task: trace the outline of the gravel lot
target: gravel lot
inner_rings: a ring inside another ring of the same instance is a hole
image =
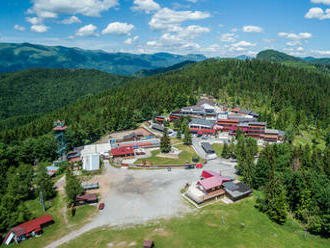
[[[161,218],[166,218],[183,214],[193,210],[181,197],[180,190],[186,183],[198,180],[202,170],[196,169],[189,170],[181,169],[173,169],[169,173],[166,169],[154,170],[135,170],[121,169],[110,167],[108,163],[105,163],[105,172],[104,176],[108,178],[110,188],[103,201],[106,204],[104,210],[99,213],[93,221],[76,231],[47,246],[49,248],[58,246],[73,239],[94,228],[106,225],[138,224],[151,220]],[[223,175],[235,177],[234,163],[219,159],[215,159],[207,163],[205,169],[211,169],[218,172],[220,171]]]

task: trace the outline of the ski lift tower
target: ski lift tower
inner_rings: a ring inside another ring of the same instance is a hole
[[[55,138],[57,142],[58,147],[57,152],[58,156],[60,160],[63,160],[63,158],[66,154],[66,150],[65,131],[67,127],[66,125],[65,127],[65,122],[59,120],[54,122],[54,126],[53,130],[55,133]]]

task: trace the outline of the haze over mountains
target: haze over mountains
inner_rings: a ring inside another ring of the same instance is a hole
[[[30,68],[72,68],[95,69],[107,72],[123,75],[130,75],[142,69],[154,69],[162,67],[166,67],[189,60],[190,61],[200,61],[207,58],[203,55],[196,54],[184,55],[179,55],[167,53],[143,54],[115,53],[110,53],[100,50],[85,50],[78,48],[71,48],[60,46],[50,46],[38,45],[27,43],[0,43],[0,72],[10,72]]]

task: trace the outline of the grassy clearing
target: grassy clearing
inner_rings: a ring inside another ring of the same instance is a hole
[[[223,146],[225,145],[216,143],[214,144],[212,144],[212,146],[214,149],[217,155],[217,156],[221,158],[222,156]]]
[[[32,248],[40,248],[60,238],[68,233],[80,228],[83,225],[89,222],[93,216],[97,213],[96,206],[87,205],[78,207],[76,210],[76,215],[73,217],[71,217],[71,211],[66,209],[66,204],[63,195],[57,195],[51,202],[47,202],[47,207],[49,207],[46,212],[43,211],[40,203],[38,199],[33,200],[26,202],[26,205],[35,218],[44,214],[49,214],[54,218],[55,223],[44,229],[44,233],[39,237],[34,237],[25,241],[20,243],[19,245],[15,244],[11,245],[11,247]]]
[[[190,164],[192,162],[192,158],[194,158],[198,157],[194,150],[191,146],[188,146],[181,144],[177,145],[175,145],[175,147],[181,150],[183,150],[182,151],[177,159],[173,158],[167,158],[157,157],[157,156],[160,152],[160,150],[155,150],[151,152],[152,156],[148,158],[136,160],[135,164],[141,164],[144,160],[148,163],[150,163],[150,162],[154,165],[161,165],[180,164],[185,164],[188,160]]]
[[[255,201],[253,197],[231,205],[226,205],[220,202],[186,215],[182,218],[174,218],[167,220],[162,220],[144,225],[130,226],[123,228],[111,228],[105,227],[96,229],[62,246],[63,248],[86,247],[109,247],[111,242],[112,247],[127,247],[130,243],[132,248],[140,247],[144,239],[150,239],[154,241],[157,248],[179,247],[202,248],[235,247],[239,248],[270,247],[278,248],[285,247],[295,248],[296,247],[330,247],[330,241],[319,237],[308,234],[306,236],[301,226],[291,218],[282,226],[276,224],[270,221],[268,217],[254,208]]]
[[[311,146],[315,145],[318,148],[322,150],[324,150],[326,146],[325,143],[324,137],[322,137],[322,135],[318,133],[320,131],[316,130],[309,130],[307,131],[305,130],[300,132],[302,133],[294,138],[294,145],[300,145],[304,146],[307,144],[309,144]]]

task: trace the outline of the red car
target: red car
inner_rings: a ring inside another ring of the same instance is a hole
[[[100,203],[98,208],[99,210],[103,210],[105,206],[105,204],[104,203]]]

